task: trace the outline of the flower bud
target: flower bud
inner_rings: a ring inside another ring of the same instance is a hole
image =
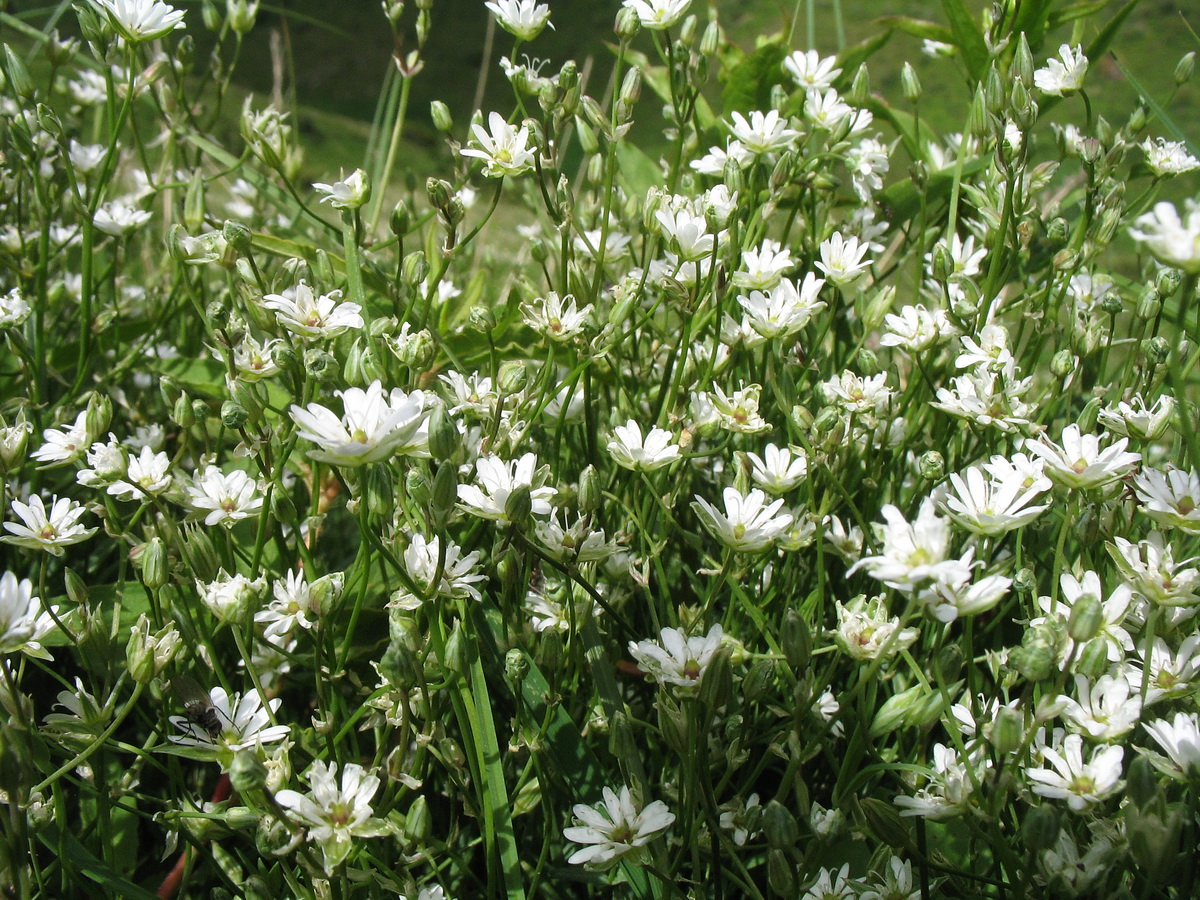
[[[769,659],[759,659],[751,665],[741,684],[741,690],[743,698],[746,703],[755,703],[765,696],[773,681],[775,672],[775,662]]]
[[[430,500],[430,512],[431,524],[439,530],[448,522],[455,509],[457,498],[457,468],[451,461],[443,461],[438,467],[433,482]]]
[[[156,536],[146,543],[137,548],[130,554],[136,564],[140,566],[143,583],[152,590],[156,590],[166,584],[169,578],[169,562],[166,546],[162,539]]]
[[[9,45],[5,44],[3,48],[4,61],[3,72],[7,77],[8,83],[15,95],[22,100],[28,101],[33,97],[35,90],[30,74],[22,59]]]
[[[289,491],[277,482],[271,493],[270,507],[272,515],[276,522],[283,524],[293,524],[297,518],[297,509]]]
[[[799,838],[799,829],[795,818],[792,813],[777,800],[772,799],[765,807],[761,819],[761,827],[771,849],[783,849],[794,846]]]
[[[1147,757],[1139,754],[1135,756],[1129,767],[1126,778],[1126,793],[1138,809],[1145,809],[1150,802],[1158,795],[1160,779],[1153,765]]]
[[[235,752],[229,771],[230,782],[234,790],[241,794],[252,790],[261,789],[265,786],[267,777],[266,767],[259,758],[258,753],[251,749],[243,749]]]
[[[973,136],[985,137],[991,134],[991,121],[987,111],[982,85],[978,86],[969,107],[967,123],[967,133]]]
[[[1149,883],[1169,884],[1178,877],[1176,863],[1180,848],[1180,836],[1185,807],[1179,803],[1169,807],[1164,803],[1150,803],[1144,810],[1134,805],[1127,806],[1124,816],[1129,851],[1142,873],[1147,876]]]
[[[405,818],[404,831],[406,838],[417,847],[423,847],[427,842],[432,830],[432,815],[429,809],[427,801],[424,795],[418,795],[410,806]]]
[[[847,102],[854,106],[862,105],[870,96],[870,79],[866,64],[862,63],[857,70],[846,98]]]
[[[221,413],[221,422],[224,427],[233,430],[240,430],[246,425],[250,418],[248,410],[235,400],[231,399],[222,402]]]
[[[998,755],[1002,756],[1013,752],[1020,747],[1024,737],[1024,717],[1020,710],[1005,706],[997,710],[989,738]]]
[[[362,496],[367,504],[367,508],[371,514],[385,518],[391,515],[394,502],[394,484],[391,472],[386,463],[379,462],[368,467],[362,485]]]
[[[181,392],[176,399],[169,416],[172,422],[185,429],[190,427],[196,422],[196,416],[192,398],[185,392]]]
[[[430,267],[423,251],[418,250],[409,254],[404,258],[401,269],[401,278],[403,283],[414,286],[419,285],[428,277]]]
[[[1021,676],[1030,681],[1035,682],[1046,680],[1054,672],[1055,656],[1054,646],[1044,638],[1036,638],[1012,649],[1009,655],[1009,662]]]
[[[922,478],[929,482],[940,482],[945,476],[945,461],[943,455],[938,451],[933,450],[923,453],[918,462],[918,470]]]
[[[183,223],[189,233],[195,234],[200,231],[204,225],[205,207],[204,180],[202,172],[197,170],[191,178],[185,195]]]
[[[19,468],[25,463],[29,437],[32,430],[32,424],[22,418],[12,426],[0,425],[0,474],[8,474]]]
[[[439,178],[429,177],[426,183],[426,192],[432,206],[439,211],[443,211],[453,195],[453,189],[449,182]]]
[[[813,646],[811,630],[806,620],[793,608],[788,608],[785,614],[780,634],[780,645],[790,667],[798,673],[803,672],[807,667],[811,658]]]
[[[406,493],[422,506],[427,506],[432,496],[432,482],[428,473],[422,468],[413,467],[408,470],[405,476],[405,487]]]
[[[443,663],[448,672],[455,674],[460,678],[466,678],[474,661],[474,648],[472,643],[466,636],[461,624],[456,621],[445,643],[445,657]]]
[[[641,29],[640,18],[632,7],[622,6],[617,14],[614,26],[614,32],[622,42],[630,41]]]
[[[1064,348],[1054,354],[1051,360],[1050,367],[1052,374],[1059,378],[1065,377],[1074,371],[1078,362],[1077,358],[1070,349]]]
[[[341,371],[341,367],[335,357],[329,352],[323,349],[313,347],[305,350],[303,356],[304,367],[311,376],[318,381],[323,381],[332,375]]]
[[[1160,292],[1154,287],[1147,287],[1140,293],[1135,314],[1141,321],[1151,321],[1159,315],[1162,308]]]
[[[869,831],[879,841],[896,850],[905,851],[911,850],[914,843],[910,828],[896,810],[894,805],[877,798],[864,798],[859,803]]]
[[[445,103],[439,100],[431,101],[430,111],[433,123],[436,129],[442,133],[447,134],[453,130],[453,120],[449,109]]]
[[[688,752],[690,746],[689,729],[686,713],[682,710],[677,702],[667,693],[660,691],[657,696],[655,703],[658,715],[658,727],[666,745],[682,757]]]
[[[498,385],[505,395],[510,395],[518,393],[526,386],[528,379],[528,371],[522,362],[517,360],[507,360],[500,367],[498,378]]]
[[[1153,365],[1161,365],[1166,362],[1170,355],[1170,345],[1166,338],[1161,336],[1157,336],[1143,343],[1143,351],[1148,361]]]
[[[530,664],[529,660],[522,651],[515,647],[508,650],[506,654],[504,670],[506,679],[514,688],[518,690],[530,671]]]
[[[901,82],[903,94],[907,101],[911,103],[915,103],[920,99],[922,92],[921,84],[915,70],[910,63],[906,61],[902,66],[901,77]]]
[[[1019,78],[1026,84],[1032,83],[1034,74],[1034,61],[1024,32],[1022,31],[1019,35],[1009,72],[1011,78]]]
[[[1094,680],[1102,676],[1108,668],[1108,646],[1105,639],[1096,637],[1086,643],[1074,666],[1074,670],[1089,679]]]
[[[505,515],[508,521],[519,527],[525,525],[532,513],[531,491],[528,485],[519,485],[509,495],[505,504]]]
[[[1058,811],[1051,804],[1043,804],[1031,808],[1027,811],[1021,824],[1021,834],[1025,848],[1031,853],[1036,853],[1054,846],[1060,830],[1060,819]]]
[[[1177,85],[1181,86],[1191,79],[1195,68],[1195,59],[1196,55],[1195,51],[1188,51],[1179,61],[1174,71],[1174,80]]]
[[[173,624],[168,625],[151,636],[150,623],[146,616],[142,614],[135,625],[131,626],[131,636],[126,648],[126,655],[128,670],[132,678],[139,684],[146,684],[159,675],[176,655],[182,643],[182,637]]]
[[[93,393],[88,401],[85,413],[85,423],[88,434],[94,436],[100,435],[107,432],[112,416],[112,401],[106,396]]]
[[[768,851],[768,886],[775,895],[781,897],[791,897],[797,895],[796,872],[797,866],[782,850],[773,848]]]
[[[205,529],[194,526],[185,526],[181,531],[183,536],[177,547],[190,575],[200,581],[209,582],[216,578],[219,567],[216,552],[209,534]]]

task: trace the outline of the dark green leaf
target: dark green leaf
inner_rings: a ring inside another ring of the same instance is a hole
[[[942,0],[942,5],[949,21],[955,44],[959,49],[973,81],[981,81],[986,73],[990,56],[984,37],[977,24],[966,7],[964,0]]]
[[[770,42],[758,48],[728,73],[722,99],[725,116],[735,111],[744,113],[749,111],[770,109],[771,90],[774,85],[782,83],[784,75],[781,65],[788,52],[780,43]]]

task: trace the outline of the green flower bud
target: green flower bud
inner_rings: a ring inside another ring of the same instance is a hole
[[[1070,349],[1064,348],[1054,354],[1051,360],[1050,367],[1052,374],[1059,378],[1063,378],[1074,371],[1078,362],[1077,358]]]
[[[780,635],[780,644],[789,666],[798,673],[802,673],[807,667],[811,658],[813,644],[811,631],[806,620],[794,608],[789,608],[785,613]]]
[[[894,805],[877,798],[864,798],[858,802],[865,819],[867,828],[876,839],[894,849],[902,851],[910,851],[914,845],[914,840],[909,826],[897,811]]]
[[[1010,77],[1019,78],[1026,84],[1032,83],[1034,74],[1034,62],[1025,33],[1020,32],[1010,68]]]
[[[1157,336],[1143,343],[1143,352],[1150,363],[1155,366],[1160,365],[1166,362],[1170,355],[1170,345],[1165,337]]]
[[[944,645],[938,652],[936,658],[937,670],[944,681],[956,678],[963,668],[965,661],[963,652],[959,643],[952,642]]]
[[[438,529],[443,528],[449,520],[456,506],[458,481],[457,474],[457,468],[451,461],[444,461],[438,466],[434,479],[431,493],[430,510],[431,524]]]
[[[461,436],[453,418],[442,404],[438,404],[430,414],[428,427],[429,433],[429,449],[433,459],[443,461],[452,459],[459,450],[461,443]]]
[[[227,244],[240,254],[248,255],[252,248],[252,232],[245,224],[235,220],[225,220],[222,229],[222,234]]]
[[[1126,793],[1139,810],[1145,809],[1149,803],[1159,795],[1160,778],[1148,757],[1139,754],[1135,756],[1128,769],[1126,780]]]
[[[74,604],[79,605],[85,603],[90,593],[86,583],[72,568],[67,567],[64,571],[65,590],[69,600]]]
[[[332,375],[341,371],[341,367],[335,357],[327,351],[319,348],[309,348],[304,351],[303,358],[304,367],[313,378],[322,382]]]
[[[182,428],[189,428],[197,421],[192,400],[185,392],[180,392],[169,415],[171,420]]]
[[[443,102],[439,100],[431,101],[430,113],[431,111],[431,118],[436,129],[442,133],[447,134],[451,132],[453,128],[453,120],[448,106]]]
[[[1043,681],[1050,677],[1054,670],[1055,664],[1055,651],[1053,646],[1046,641],[1041,640],[1013,648],[1009,655],[1009,663],[1026,679],[1034,682]]]
[[[564,655],[564,649],[562,635],[556,630],[552,629],[542,633],[537,651],[536,657],[539,668],[547,672],[559,671]],[[517,567],[509,566],[509,571],[516,571]],[[627,733],[629,729],[622,729]],[[619,739],[613,738],[615,740],[619,743]]]
[[[189,573],[194,579],[207,583],[215,579],[220,568],[215,549],[207,531],[194,525],[181,528],[182,536],[178,548]]]
[[[202,14],[202,21],[206,29],[215,32],[220,30],[222,26],[222,18],[220,13],[211,0],[202,0],[201,12]]]
[[[391,685],[403,691],[419,683],[423,670],[419,657],[403,640],[391,640],[379,661],[379,671]]]
[[[1021,746],[1024,736],[1024,716],[1019,710],[1008,707],[1001,707],[996,713],[989,738],[998,755],[1006,755],[1015,751]]]
[[[526,386],[528,379],[528,372],[524,364],[517,360],[507,360],[500,367],[498,379],[499,387],[504,394],[509,395],[519,393]]]
[[[1195,59],[1196,55],[1195,51],[1188,51],[1179,61],[1174,71],[1174,80],[1177,85],[1181,86],[1191,79],[1195,68]]]
[[[29,101],[34,97],[35,88],[29,72],[22,59],[9,45],[3,45],[4,64],[3,71],[12,90],[21,100]]]
[[[296,506],[289,491],[277,482],[271,493],[271,513],[276,522],[283,524],[291,524],[295,522],[298,514]]]
[[[453,194],[453,189],[449,182],[431,176],[426,183],[426,192],[432,206],[441,212],[449,202]]]
[[[932,450],[923,453],[918,462],[918,470],[923,480],[931,482],[940,482],[945,476],[945,461],[943,456],[940,452]]]
[[[229,771],[231,784],[235,791],[240,793],[263,788],[266,783],[267,772],[265,767],[254,750],[245,749],[235,752]]]
[[[984,95],[984,90],[982,86],[978,86],[969,107],[967,123],[967,133],[973,136],[982,137],[990,136],[992,130],[991,120],[988,113]]]
[[[723,645],[715,652],[703,674],[699,690],[698,696],[705,709],[714,714],[728,706],[732,697],[732,674],[729,648]]]
[[[233,430],[240,430],[246,425],[250,418],[249,412],[237,401],[231,399],[223,402],[221,408],[221,422],[224,427]]]
[[[1097,637],[1086,642],[1075,664],[1074,668],[1077,673],[1093,680],[1103,675],[1108,670],[1108,646],[1105,639]]]
[[[382,517],[390,516],[394,502],[394,485],[392,475],[386,463],[379,462],[369,466],[363,481],[363,497],[371,514]]]
[[[495,328],[497,323],[494,314],[489,308],[483,307],[473,307],[469,314],[468,321],[468,326],[470,329],[485,335],[491,333]]]
[[[690,745],[689,728],[686,714],[672,697],[665,692],[659,691],[656,698],[655,705],[657,709],[659,730],[667,746],[682,756],[688,751]]]
[[[862,104],[870,97],[870,77],[865,63],[860,65],[855,75],[846,99],[852,105],[857,106]]]
[[[1147,287],[1140,293],[1135,314],[1141,321],[1151,321],[1159,315],[1162,308],[1161,295],[1155,287]]]
[[[112,416],[112,401],[106,396],[96,393],[92,393],[88,401],[85,412],[85,424],[89,435],[97,436],[107,432]]]
[[[531,492],[528,485],[519,485],[509,495],[505,504],[505,515],[508,521],[514,525],[520,527],[526,523],[532,514]]]
[[[1177,861],[1180,851],[1180,834],[1186,807],[1180,803],[1169,807],[1162,803],[1150,803],[1144,810],[1134,805],[1127,806],[1124,812],[1129,851],[1140,870],[1149,879],[1150,883],[1170,884],[1177,879]]]
[[[134,549],[130,555],[136,565],[140,566],[143,581],[148,588],[155,590],[166,584],[169,579],[169,562],[166,546],[162,539],[156,536],[146,543]]]
[[[517,648],[512,648],[507,651],[505,658],[505,677],[514,688],[518,690],[530,671],[530,662],[523,652]]]
[[[907,101],[914,104],[920,99],[922,92],[921,84],[915,70],[910,63],[906,61],[902,66],[901,77],[901,82],[903,94]]]
[[[1050,803],[1029,808],[1021,822],[1021,833],[1024,845],[1030,853],[1036,853],[1053,847],[1057,839],[1060,828],[1060,817],[1058,812]]]
[[[795,818],[789,810],[776,800],[772,799],[765,807],[761,819],[761,826],[770,848],[780,850],[795,846],[799,838],[799,829]]]
[[[623,6],[617,13],[613,31],[622,42],[627,42],[637,35],[641,28],[640,19],[633,8]]]
[[[775,673],[775,664],[773,660],[767,659],[759,659],[752,664],[741,682],[741,690],[743,698],[746,703],[753,703],[763,699],[773,682]]]
[[[419,848],[427,843],[432,830],[432,815],[428,807],[428,803],[423,795],[418,795],[410,806],[405,819],[404,832],[409,841]]]
[[[1068,239],[1070,232],[1070,227],[1065,218],[1060,216],[1053,219],[1047,226],[1046,234],[1047,240],[1056,245],[1060,245]]]
[[[575,117],[576,130],[581,148],[586,155],[596,154],[599,150],[599,142],[593,129],[582,117]]]
[[[427,471],[423,468],[412,467],[408,470],[405,477],[405,487],[406,493],[422,506],[428,506],[432,496],[432,481]]]
[[[772,848],[768,853],[768,886],[777,897],[790,897],[797,896],[796,870],[797,866],[783,850]]]
[[[588,465],[580,475],[578,491],[578,503],[580,511],[584,513],[593,513],[600,509],[603,504],[603,489],[600,475],[592,465]]]
[[[161,673],[176,655],[182,643],[182,637],[173,624],[169,624],[152,635],[150,631],[150,622],[143,613],[135,625],[131,626],[131,635],[126,648],[126,655],[128,670],[132,678],[139,684],[147,684]]]
[[[455,622],[450,634],[446,640],[444,666],[447,670],[460,678],[466,678],[474,661],[474,645],[465,634],[460,622]]]
[[[424,282],[428,276],[430,268],[423,251],[418,250],[409,254],[404,258],[401,269],[401,278],[404,284],[416,286]]]

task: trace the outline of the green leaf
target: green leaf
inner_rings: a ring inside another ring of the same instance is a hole
[[[891,31],[899,31],[923,39],[927,39],[949,44],[954,43],[954,34],[949,27],[931,21],[904,16],[882,16],[872,23]]]
[[[156,895],[111,870],[76,838],[69,833],[62,832],[52,824],[37,830],[37,838],[56,856],[62,854],[60,861],[69,868],[97,885],[110,895],[128,900],[156,900]]]
[[[843,70],[834,85],[840,90],[846,90],[857,73],[859,67],[883,47],[891,38],[894,32],[888,30],[854,45],[844,48],[837,56],[838,66]]]
[[[920,210],[922,203],[922,195],[909,178],[889,186],[879,196],[879,202],[887,212],[888,218],[895,223],[911,220]],[[932,210],[934,204],[948,199],[954,182],[955,172],[952,168],[930,174],[926,184],[925,197]],[[981,159],[977,158],[965,162],[963,168],[964,177],[977,173],[985,167],[985,162]]]
[[[771,91],[774,85],[782,83],[783,79],[782,63],[787,54],[786,48],[773,40],[758,48],[728,73],[722,99],[724,114],[770,109]]]
[[[1040,46],[1047,27],[1047,23],[1054,0],[1024,0],[1017,8],[1017,12],[1012,29],[1014,37],[1023,32],[1031,48]],[[1106,4],[1108,0],[1101,0]]]
[[[1089,16],[1097,13],[1110,4],[1111,0],[1087,0],[1087,2],[1081,2],[1072,4],[1051,12],[1047,19],[1047,28],[1052,29],[1072,21]],[[1031,48],[1035,45],[1030,39]]]
[[[1190,153],[1194,156],[1198,153],[1197,149],[1166,111],[1114,54],[1113,58],[1119,69],[1153,114],[1160,122],[1173,139],[1184,143]],[[1147,170],[1144,174],[1150,174]]]
[[[634,145],[623,141],[617,145],[616,150],[618,165],[618,176],[627,193],[635,197],[644,197],[650,188],[664,184],[665,178],[659,165],[640,149]]]
[[[964,0],[942,0],[943,9],[949,21],[955,44],[959,49],[973,81],[980,82],[986,73],[990,56],[985,39],[977,24],[966,7]]]

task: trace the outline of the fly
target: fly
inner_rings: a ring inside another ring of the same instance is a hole
[[[222,735],[224,728],[218,711],[207,692],[193,679],[187,676],[180,676],[172,680],[171,686],[184,705],[184,716],[188,722],[204,731],[215,741]]]

